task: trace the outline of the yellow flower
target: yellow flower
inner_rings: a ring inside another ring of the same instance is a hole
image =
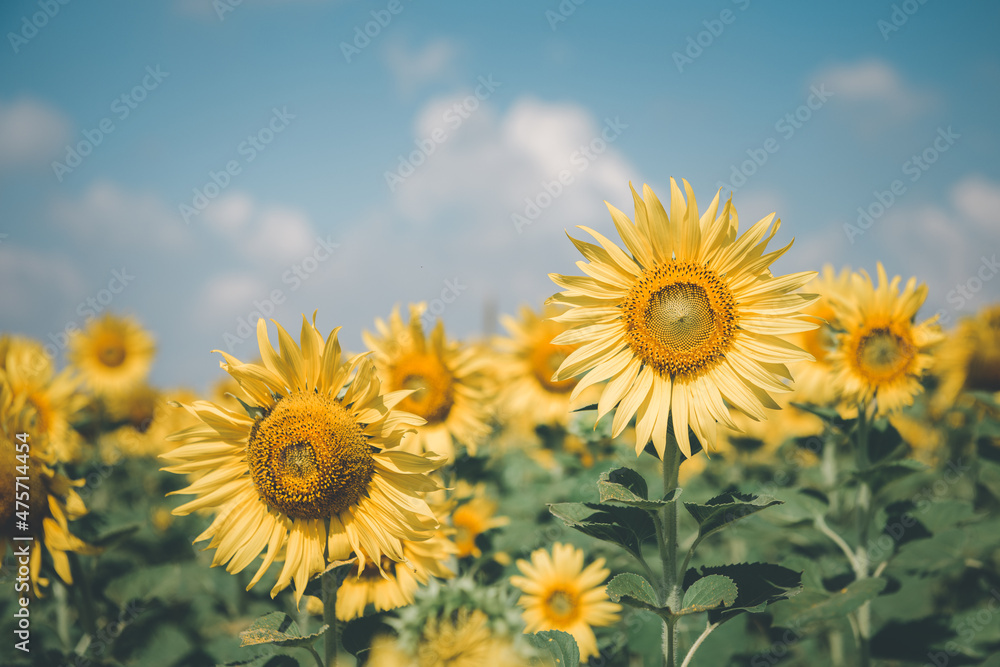
[[[455,497],[468,499],[451,511],[451,521],[456,533],[454,537],[458,557],[472,556],[478,559],[483,553],[476,544],[476,538],[492,529],[504,526],[509,523],[509,518],[495,516],[498,504],[486,495],[485,485],[479,483],[474,488],[463,482],[459,482],[459,489]]]
[[[975,390],[1000,393],[1000,303],[980,310],[975,316],[963,318],[947,341],[935,355],[934,373],[941,379],[932,404],[936,412],[952,406],[963,390]]]
[[[919,378],[931,365],[933,360],[927,349],[944,338],[935,322],[935,317],[916,326],[912,321],[927,295],[927,285],[917,287],[916,278],[911,278],[901,294],[899,290],[900,277],[896,276],[889,283],[882,263],[877,264],[879,284],[876,288],[867,272],[853,273],[850,291],[841,298],[833,300],[836,321],[843,332],[837,334],[837,347],[829,356],[836,374],[836,385],[842,399],[849,404],[856,405],[876,401],[878,415],[887,415],[913,403],[913,398],[923,390]]]
[[[598,392],[591,392],[571,406],[570,396],[577,383],[574,379],[555,381],[553,375],[565,359],[577,346],[551,344],[551,340],[568,329],[567,325],[549,319],[566,310],[550,305],[544,307],[540,315],[527,306],[521,307],[519,319],[504,315],[501,320],[511,337],[499,340],[497,345],[505,352],[498,360],[504,388],[500,399],[504,409],[505,422],[525,420],[531,429],[537,424],[556,424],[567,427],[572,409],[596,402]]]
[[[75,333],[70,339],[67,355],[69,360],[80,372],[86,384],[99,394],[126,392],[141,383],[148,374],[156,349],[151,337],[132,317],[120,317],[106,313],[100,317],[92,319],[84,330]]]
[[[397,563],[386,557],[382,559],[381,567],[371,563],[355,576],[348,575],[338,590],[336,602],[336,615],[339,620],[346,621],[363,616],[366,606],[372,603],[377,611],[395,609],[412,603],[418,586],[427,583],[430,577],[451,578],[455,575],[445,564],[446,560],[456,553],[456,548],[447,538],[439,535],[421,542],[402,541],[402,548],[405,561]]]
[[[48,586],[49,580],[41,576],[43,550],[48,552],[57,575],[67,584],[73,583],[67,552],[90,554],[98,551],[69,532],[68,522],[86,514],[86,507],[74,488],[83,485],[83,480],[73,481],[54,471],[48,464],[45,436],[37,427],[37,415],[31,406],[16,408],[9,387],[0,382],[0,560],[4,559],[9,545],[14,549],[30,543],[12,538],[29,536],[35,538],[30,544],[29,576],[35,596],[41,596],[41,587]]]
[[[80,460],[82,439],[70,423],[70,419],[84,406],[85,398],[76,391],[79,383],[68,368],[57,374],[52,360],[39,342],[31,339],[5,335],[0,337],[0,382],[6,382],[10,388],[15,407],[26,404],[34,410],[36,436],[44,436],[40,442],[45,442],[55,460],[65,462],[76,462]]]
[[[403,323],[398,306],[393,309],[388,324],[377,317],[375,324],[378,333],[363,332],[362,337],[368,348],[374,352],[374,362],[379,374],[390,391],[409,389],[414,391],[399,405],[402,409],[422,417],[427,422],[403,438],[402,448],[413,453],[431,452],[452,461],[455,457],[454,440],[466,447],[470,454],[475,455],[478,445],[489,432],[486,393],[484,387],[486,361],[476,348],[447,340],[442,323],[439,319],[429,336],[425,336],[421,322],[424,304],[410,305],[410,319],[408,325]]]
[[[553,344],[581,346],[564,360],[553,379],[562,380],[588,371],[573,391],[574,396],[596,382],[610,378],[598,404],[599,418],[616,408],[612,432],[617,437],[636,414],[636,452],[640,454],[651,438],[661,459],[667,443],[668,421],[681,451],[690,456],[689,427],[706,449],[714,448],[717,423],[735,429],[728,405],[757,420],[766,419],[764,408],[778,408],[771,394],[788,391],[786,364],[813,358],[779,336],[815,329],[816,323],[797,312],[815,300],[815,296],[794,292],[815,276],[815,271],[776,277],[767,268],[792,245],[765,254],[766,246],[781,226],[770,214],[738,237],[738,217],[729,201],[719,215],[719,194],[700,217],[694,195],[686,181],[687,201],[672,178],[669,215],[651,189],[644,185],[642,200],[633,188],[636,223],[609,204],[609,210],[628,253],[596,231],[580,226],[597,240],[600,246],[571,239],[589,263],[576,263],[588,276],[549,275],[564,291],[549,300],[571,308],[553,319],[575,327],[555,338]]]
[[[103,462],[110,465],[118,462],[123,456],[132,458],[157,456],[174,447],[167,439],[172,434],[199,422],[188,412],[175,406],[177,401],[192,402],[197,398],[190,390],[180,389],[164,392],[143,384],[131,393],[124,395],[110,395],[107,400],[108,412],[113,420],[123,423],[113,431],[103,434],[99,441],[100,456]]]
[[[390,561],[405,561],[403,540],[419,541],[431,538],[439,525],[422,495],[439,487],[428,475],[441,461],[404,452],[396,448],[406,429],[423,422],[419,417],[392,409],[407,397],[407,391],[384,393],[371,362],[363,354],[343,362],[336,328],[326,340],[303,316],[300,346],[278,325],[280,356],[271,346],[264,320],[258,320],[257,333],[263,364],[245,364],[223,352],[226,361],[220,365],[237,380],[249,417],[200,400],[184,407],[202,422],[171,437],[184,445],[160,456],[177,464],[164,469],[179,474],[203,474],[180,493],[198,496],[173,511],[182,516],[206,507],[218,512],[214,521],[195,541],[212,538],[208,548],[216,548],[213,565],[227,564],[227,572],[239,572],[252,563],[266,546],[266,554],[248,589],[254,585],[281,553],[285,560],[271,593],[272,597],[294,580],[296,599],[300,599],[308,579],[324,570],[327,562],[357,557],[359,573],[369,561],[384,571],[384,556]]]
[[[510,580],[512,585],[524,592],[519,603],[524,609],[523,615],[527,633],[545,630],[560,630],[572,634],[579,648],[582,662],[598,654],[596,639],[592,628],[611,625],[617,622],[621,606],[610,601],[605,593],[605,582],[610,572],[604,565],[604,559],[598,559],[584,569],[584,552],[568,544],[554,543],[551,556],[545,549],[538,549],[531,554],[531,562],[521,559],[516,563],[523,576],[512,576]]]

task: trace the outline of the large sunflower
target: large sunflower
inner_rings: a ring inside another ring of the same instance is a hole
[[[278,325],[280,356],[271,346],[264,320],[258,320],[257,333],[263,364],[245,364],[223,352],[226,361],[220,365],[239,383],[241,396],[250,417],[200,400],[184,407],[203,422],[171,436],[184,445],[160,456],[177,464],[164,469],[179,474],[203,474],[179,493],[199,496],[172,511],[182,516],[203,508],[216,509],[217,517],[195,542],[211,538],[209,548],[216,548],[213,566],[226,563],[229,573],[244,570],[267,546],[267,552],[248,588],[256,583],[280,553],[285,560],[271,593],[272,597],[294,580],[296,599],[300,599],[309,578],[323,571],[327,562],[357,557],[359,573],[369,562],[384,570],[383,556],[394,562],[406,559],[402,540],[420,541],[432,537],[438,524],[422,495],[439,487],[428,475],[441,464],[437,459],[407,453],[396,448],[406,429],[423,422],[419,417],[392,409],[407,397],[408,391],[384,393],[371,362],[363,354],[343,362],[336,328],[326,340],[303,316],[300,346]]]
[[[77,332],[70,338],[67,355],[69,360],[80,372],[85,382],[98,394],[103,394],[128,391],[142,382],[148,373],[155,353],[153,338],[132,317],[118,317],[106,312],[100,317],[92,319],[84,330]]]
[[[447,340],[442,321],[438,321],[429,336],[425,336],[421,320],[425,304],[412,304],[410,308],[408,325],[403,323],[398,306],[393,309],[388,323],[378,318],[374,322],[379,335],[366,331],[361,334],[365,343],[374,353],[374,361],[380,375],[389,390],[414,390],[400,404],[400,408],[423,418],[427,422],[403,438],[402,448],[416,453],[431,452],[452,461],[455,456],[455,442],[462,444],[474,456],[478,445],[489,432],[487,400],[485,386],[486,358],[474,347]]]
[[[912,404],[914,397],[922,391],[920,377],[934,362],[927,349],[944,338],[935,322],[936,316],[918,325],[913,324],[914,317],[926,298],[927,285],[917,286],[916,278],[910,278],[901,294],[899,290],[900,277],[896,276],[889,283],[883,264],[877,263],[879,283],[876,288],[867,272],[853,273],[850,291],[833,301],[837,326],[842,330],[837,335],[837,347],[829,355],[836,375],[836,387],[843,401],[855,405],[876,401],[878,415],[890,414]]]
[[[63,582],[71,585],[73,581],[67,552],[92,553],[98,551],[70,533],[68,522],[85,514],[88,510],[74,488],[83,485],[83,480],[73,481],[53,470],[49,465],[54,460],[46,437],[37,427],[38,417],[33,407],[16,405],[9,387],[0,381],[0,561],[5,560],[8,544],[16,551],[28,543],[30,552],[29,576],[35,596],[41,596],[40,588],[49,584],[48,579],[41,576],[43,550],[49,554],[55,572]],[[28,496],[25,505],[14,501],[23,499],[25,490]],[[19,540],[18,537],[32,537],[30,541]]]
[[[604,565],[604,559],[597,559],[584,569],[584,552],[569,544],[554,543],[551,556],[545,549],[538,549],[531,554],[531,562],[522,559],[517,561],[517,566],[524,576],[512,576],[509,582],[523,592],[520,602],[527,631],[560,630],[571,634],[577,642],[582,662],[598,654],[596,639],[592,628],[612,625],[617,622],[621,606],[609,600],[605,591],[605,582],[610,572]]]
[[[570,238],[588,261],[576,264],[587,276],[549,275],[564,291],[549,300],[571,308],[554,319],[576,326],[552,340],[558,345],[581,345],[561,365],[553,380],[563,380],[588,371],[573,391],[574,397],[590,385],[611,378],[598,403],[599,418],[616,408],[612,431],[616,437],[636,414],[636,452],[641,453],[650,438],[661,458],[666,446],[669,421],[680,450],[690,457],[689,427],[709,450],[714,446],[717,422],[735,429],[728,405],[757,420],[766,418],[764,408],[778,408],[770,393],[788,391],[786,363],[811,359],[811,355],[779,337],[816,328],[814,321],[798,312],[817,297],[795,292],[817,274],[805,271],[776,278],[767,268],[792,245],[765,254],[766,246],[781,226],[770,214],[738,237],[738,217],[729,200],[719,215],[719,193],[700,218],[694,195],[686,180],[687,201],[672,178],[669,215],[648,185],[643,187],[643,199],[633,190],[636,223],[608,203],[609,210],[628,253],[596,231],[582,226],[601,246]]]
[[[68,368],[56,374],[52,358],[46,353],[41,343],[32,339],[3,335],[0,339],[0,380],[8,383],[15,405],[26,404],[34,410],[36,435],[43,435],[52,454],[57,461],[74,462],[80,460],[82,439],[69,422],[83,406],[86,399],[77,392],[79,382]]]
[[[975,390],[1000,393],[1000,304],[995,304],[980,311],[972,317],[962,318],[947,342],[935,356],[934,372],[941,380],[932,404],[936,412],[953,406],[962,390]]]

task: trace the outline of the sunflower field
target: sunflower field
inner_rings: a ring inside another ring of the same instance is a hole
[[[770,265],[794,247],[768,247],[781,223],[774,215],[741,226],[732,196],[699,206],[690,184],[672,180],[662,201],[649,186],[633,190],[632,215],[609,203],[610,220],[603,232],[583,226],[570,241],[581,256],[578,275],[550,274],[555,294],[500,318],[503,333],[459,339],[421,303],[391,306],[360,335],[367,350],[344,349],[340,329],[320,330],[313,312],[296,321],[257,320],[255,353],[244,360],[220,351],[217,382],[210,392],[150,385],[149,372],[162,342],[132,315],[108,311],[73,334],[61,368],[38,340],[12,334],[0,336],[0,424],[3,563],[0,607],[5,665],[327,667],[528,666],[1000,665],[1000,379],[1000,305],[988,307],[948,328],[919,312],[928,294],[919,277],[888,276],[882,265],[776,274]]]

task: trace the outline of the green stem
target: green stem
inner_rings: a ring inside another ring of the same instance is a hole
[[[678,505],[676,501],[662,508],[660,522],[663,528],[659,532],[661,556],[664,580],[661,594],[666,598],[666,603],[671,612],[676,612],[681,607],[680,584],[678,577],[678,541],[677,537],[678,521]],[[663,457],[663,472],[664,496],[677,488],[681,455],[674,437],[668,437]],[[674,619],[665,622],[663,651],[667,667],[676,667],[676,638],[674,630]]]
[[[861,481],[858,491],[857,510],[858,541],[855,560],[857,580],[869,578],[869,566],[867,548],[872,511],[872,491],[867,481]],[[871,466],[868,449],[869,423],[866,404],[859,404],[858,409],[857,441],[855,445],[855,450],[859,472],[867,471]],[[866,601],[857,611],[860,660],[859,667],[868,667],[870,663],[871,611],[870,601]]]
[[[321,657],[315,649],[311,646],[304,646],[304,648],[308,650],[312,655],[317,664],[318,667],[325,667],[323,661]]]
[[[92,636],[96,636],[97,632],[96,622],[97,612],[93,601],[89,579],[89,573],[85,571],[76,553],[70,551],[67,555],[70,562],[71,570],[75,578],[76,584],[75,590],[79,591],[81,607],[78,611],[78,615],[82,624],[84,631]]]
[[[341,582],[334,570],[328,570],[322,574],[322,591],[324,608],[323,615],[324,623],[329,626],[324,635],[325,656],[326,660],[325,667],[336,667],[338,662],[339,646],[339,630],[336,615],[336,607],[337,591]]]

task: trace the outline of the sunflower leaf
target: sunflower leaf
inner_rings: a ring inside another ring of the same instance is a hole
[[[284,647],[303,647],[310,646],[329,629],[325,624],[318,631],[307,636],[302,636],[297,624],[289,615],[282,612],[272,612],[255,620],[250,627],[239,633],[242,647],[264,644],[273,644]]]
[[[547,630],[525,635],[528,644],[541,653],[548,654],[553,660],[556,665],[571,667],[580,664],[580,656],[577,644],[573,636],[568,633],[558,630]]]
[[[711,574],[695,581],[685,592],[681,609],[676,613],[679,615],[695,613],[720,607],[729,607],[734,603],[738,595],[738,587],[732,579],[724,575],[716,574]]]
[[[794,622],[800,627],[813,622],[843,618],[849,613],[860,607],[866,602],[877,597],[888,584],[888,580],[884,578],[870,578],[855,581],[849,584],[839,592],[827,597],[803,597],[801,604],[797,599],[793,604],[796,609],[788,608],[785,615],[790,615],[794,618]]]
[[[606,593],[613,602],[619,602],[635,607],[652,611],[659,614],[670,612],[662,607],[658,601],[656,593],[651,584],[642,576],[632,573],[623,573],[615,576],[607,585]]]
[[[708,619],[710,623],[721,623],[743,613],[758,613],[775,602],[789,598],[800,592],[802,573],[777,565],[761,563],[744,563],[711,567],[702,567],[700,575],[693,567],[685,573],[683,585],[684,590],[690,590],[698,580],[714,575],[722,575],[730,579],[737,586],[737,594],[732,604],[724,608],[717,608],[708,610]]]
[[[233,393],[227,393],[226,395],[231,397],[239,402],[248,416],[256,421],[266,416],[267,414],[267,409],[262,407],[249,405]]]
[[[749,515],[772,506],[782,504],[782,501],[766,496],[759,496],[734,492],[726,492],[709,500],[706,504],[685,503],[684,506],[699,524],[699,540]]]
[[[549,511],[555,516],[563,520],[566,525],[589,536],[619,545],[637,558],[641,553],[642,544],[652,539],[655,534],[655,527],[648,513],[637,508],[598,503],[549,503]]]

